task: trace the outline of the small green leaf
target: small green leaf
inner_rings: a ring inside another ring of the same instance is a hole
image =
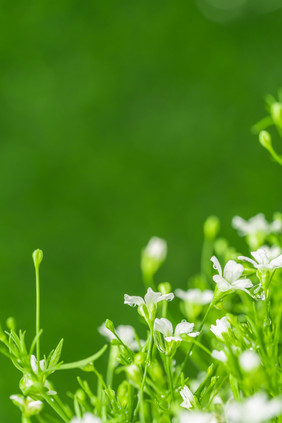
[[[61,339],[59,343],[53,353],[50,359],[48,367],[50,368],[54,368],[58,363],[60,359],[61,356],[64,339]]]

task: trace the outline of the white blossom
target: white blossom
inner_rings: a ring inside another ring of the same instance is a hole
[[[216,418],[213,414],[205,412],[197,411],[184,411],[179,414],[179,422],[182,423],[217,423],[217,419]]]
[[[86,413],[82,418],[76,417],[73,418],[70,423],[102,423],[102,421],[101,419],[97,417],[92,414],[88,413]]]
[[[256,269],[261,270],[273,270],[282,267],[282,254],[281,254],[277,257],[273,259],[270,258],[269,251],[265,248],[261,248],[256,251],[251,253],[254,259],[249,258],[244,256],[239,256],[238,258],[239,260],[248,262],[252,264]]]
[[[223,333],[228,333],[229,330],[231,326],[226,316],[225,316],[220,319],[216,319],[216,325],[211,325],[210,330],[213,332],[215,336],[221,340],[223,340]]]
[[[224,351],[214,350],[213,349],[211,356],[216,359],[224,363],[227,361],[227,357]]]
[[[166,241],[158,237],[152,237],[147,245],[144,250],[144,254],[146,254],[146,256],[159,262],[163,262],[165,260],[167,253],[167,245]]]
[[[259,233],[263,233],[268,234],[270,231],[270,225],[267,221],[264,215],[265,214],[260,213],[253,217],[248,220],[246,220],[238,216],[234,216],[232,220],[232,226],[238,231],[241,236],[253,235]]]
[[[183,400],[183,402],[179,405],[184,408],[189,409],[193,407],[194,397],[194,396],[190,389],[186,385],[180,390],[180,394]]]
[[[160,292],[155,292],[150,288],[148,288],[147,292],[145,295],[144,300],[142,297],[138,296],[132,296],[125,294],[124,297],[124,304],[127,304],[131,306],[137,306],[146,305],[148,309],[149,308],[154,304],[164,300],[169,301],[170,301],[174,298],[174,294],[173,293],[163,294]]]
[[[37,414],[40,412],[43,406],[43,402],[39,400],[34,400],[30,397],[26,397],[26,398],[21,395],[11,395],[10,398],[14,403],[16,405],[27,415],[30,416]]]
[[[214,256],[210,259],[213,263],[213,267],[218,271],[218,275],[214,275],[213,278],[214,282],[217,284],[218,290],[222,292],[226,292],[230,290],[242,290],[250,294],[247,288],[251,288],[253,285],[249,279],[241,277],[244,270],[244,267],[240,264],[237,263],[233,260],[229,260],[226,264],[223,271],[219,262],[217,258]]]
[[[190,323],[185,321],[183,321],[176,326],[175,330],[174,332],[172,324],[168,319],[164,318],[159,318],[161,319],[156,318],[154,322],[154,330],[159,332],[163,334],[164,337],[167,342],[176,341],[182,341],[182,339],[180,335],[185,334],[191,337],[195,337],[200,334],[198,333],[200,332],[192,332],[194,327],[194,323]]]
[[[278,398],[268,399],[265,393],[257,393],[251,397],[250,397],[243,402],[233,402],[226,406],[226,413],[229,423],[263,423],[269,421],[269,420],[282,414],[282,399]]]
[[[186,291],[185,291],[181,289],[177,289],[175,292],[176,296],[183,300],[183,301],[199,305],[204,305],[208,304],[212,301],[213,297],[213,293],[214,294],[212,290],[206,290],[202,291],[199,289],[190,289]]]
[[[116,329],[116,333],[121,340],[126,345],[131,349],[136,351],[139,350],[139,345],[135,337],[135,332],[133,327],[129,325],[119,325]],[[105,321],[98,329],[99,333],[104,336],[107,340],[111,342],[113,339],[117,339],[117,338],[105,325]],[[140,341],[141,345],[144,344],[144,340]]]
[[[250,372],[257,369],[260,365],[260,361],[259,357],[257,353],[251,350],[247,350],[243,352],[242,352],[240,356],[239,357],[239,362],[242,369],[247,372]]]

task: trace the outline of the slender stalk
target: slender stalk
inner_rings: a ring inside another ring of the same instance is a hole
[[[172,401],[174,401],[175,400],[174,391],[172,375],[171,370],[171,360],[169,356],[166,356],[166,365],[168,378],[170,390],[171,391]]]
[[[36,353],[38,364],[40,360],[40,289],[39,270],[39,266],[36,266],[35,268],[36,280]]]
[[[140,407],[140,419],[141,423],[145,423],[144,409],[143,398],[144,389],[148,370],[148,367],[150,363],[151,354],[153,342],[153,329],[151,326],[150,328],[149,343],[147,353],[144,372],[142,381],[139,393],[137,405],[134,412],[134,418],[135,418]]]
[[[177,376],[175,382],[177,384],[180,377],[191,354],[195,344],[197,343],[193,342],[184,359]],[[205,314],[200,326],[199,331],[200,333],[198,338],[198,340],[201,335],[201,332],[203,328],[204,324],[211,309],[214,305],[214,301],[212,301],[209,306]]]
[[[45,400],[49,405],[61,418],[65,423],[68,423],[69,421],[69,419],[61,409],[57,403],[51,397],[46,394],[47,395],[43,395],[43,397]]]

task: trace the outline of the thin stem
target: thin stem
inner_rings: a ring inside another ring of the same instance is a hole
[[[54,401],[54,399],[49,397],[46,393],[46,395],[43,395],[43,397],[45,400],[49,405],[61,418],[65,423],[68,423],[69,421],[69,419],[61,409],[58,404]]]
[[[168,378],[170,390],[171,391],[172,401],[174,401],[175,400],[174,393],[173,381],[171,371],[171,360],[169,356],[166,356],[166,365]]]
[[[176,384],[177,384],[180,377],[191,354],[195,344],[197,343],[193,342],[185,357],[180,369],[176,378]],[[200,326],[199,331],[200,333],[198,338],[198,340],[201,335],[201,332],[203,328],[205,322],[209,313],[209,312],[214,305],[215,304],[214,301],[212,301],[209,306],[205,314]]]
[[[150,364],[151,355],[153,340],[153,329],[151,326],[150,328],[149,343],[147,353],[143,377],[141,385],[139,392],[138,400],[136,408],[134,412],[134,417],[136,416],[139,409],[140,407],[140,419],[141,423],[145,423],[144,411],[143,396],[146,379],[149,364]]]
[[[35,267],[36,279],[36,350],[37,360],[39,364],[40,358],[40,289],[39,270],[39,266],[37,266]]]

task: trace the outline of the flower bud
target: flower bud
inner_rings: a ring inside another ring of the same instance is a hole
[[[42,263],[43,257],[43,251],[39,249],[38,249],[34,251],[32,255],[33,260],[35,268],[39,268],[41,261]]]
[[[41,383],[34,377],[32,375],[26,374],[25,374],[20,381],[19,386],[24,395],[34,394],[38,394],[42,393],[43,387]]]
[[[82,402],[84,402],[86,397],[84,391],[82,389],[78,389],[75,394],[76,397]]]
[[[14,318],[13,317],[9,317],[6,321],[6,325],[9,330],[14,331],[15,331],[16,327],[16,322]]]
[[[217,216],[211,215],[213,216],[209,216],[204,223],[203,230],[204,230],[204,234],[206,239],[211,240],[215,239],[219,231],[220,227],[220,222]]]
[[[171,286],[172,285],[168,282],[163,282],[165,283],[161,283],[158,285],[158,289],[163,295],[168,294],[172,291]]]
[[[136,386],[140,387],[142,382],[142,376],[140,371],[137,365],[136,364],[132,364],[126,367],[126,372],[129,378],[134,384]]]
[[[264,130],[259,133],[259,141],[261,145],[269,151],[271,148],[272,150],[272,145],[271,136],[268,131],[267,131]]]
[[[111,331],[109,332],[115,333],[115,328],[113,322],[111,320],[107,319],[105,323],[105,327],[109,330]]]
[[[142,352],[140,352],[136,354],[134,358],[134,362],[136,365],[140,365],[144,364],[144,363],[146,359],[146,354]]]
[[[273,102],[271,106],[271,113],[274,123],[281,128],[282,126],[282,104],[278,102]]]
[[[141,269],[145,280],[149,281],[151,280],[166,258],[167,252],[167,245],[166,241],[162,239],[157,237],[152,237],[146,247],[143,249],[141,257]]]
[[[123,407],[126,407],[128,404],[129,385],[128,381],[124,380],[119,386],[117,391],[117,395],[118,399]]]

